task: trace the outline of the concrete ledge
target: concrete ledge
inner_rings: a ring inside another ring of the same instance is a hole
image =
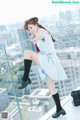
[[[49,111],[49,112],[39,119],[40,120],[49,120],[49,117],[50,119],[53,113],[54,115],[56,108],[56,106]],[[70,100],[71,102],[72,98],[70,93],[68,96],[64,98],[61,102],[61,104],[64,108],[65,104],[66,106],[68,102],[69,103]],[[80,87],[76,88],[78,89],[74,89],[76,90],[80,90]],[[74,107],[73,108],[74,110]]]

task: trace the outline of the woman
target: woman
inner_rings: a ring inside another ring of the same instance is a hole
[[[53,42],[55,42],[55,41],[52,37],[49,31],[44,28],[43,26],[38,23],[38,18],[36,17],[32,18],[31,18],[25,22],[24,29],[29,31],[31,34],[31,39],[32,41],[35,45],[37,52],[32,51],[30,50],[26,50],[24,53],[24,73],[22,83],[20,87],[19,88],[19,89],[23,89],[24,88],[29,84],[31,84],[31,80],[29,78],[29,73],[32,62],[33,60],[39,67],[39,72],[41,79],[46,79],[49,90],[56,104],[56,113],[51,116],[54,118],[56,118],[60,116],[61,115],[65,115],[66,113],[62,107],[60,103],[59,95],[56,89],[55,88],[55,80],[63,80],[67,79],[67,77],[63,68],[60,63],[59,59],[56,54]]]

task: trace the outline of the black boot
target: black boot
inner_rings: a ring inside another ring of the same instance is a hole
[[[25,82],[23,79],[21,84],[18,88],[18,89],[22,89],[26,87],[30,84],[31,84],[31,80],[28,78],[26,82]]]
[[[55,102],[56,106],[56,113],[51,116],[54,118],[56,118],[60,116],[61,115],[66,115],[66,114],[65,110],[61,107],[60,99],[59,98],[59,94],[57,92],[54,96],[53,94],[52,96]]]
[[[32,60],[26,59],[24,59],[24,74],[22,80],[21,86],[18,87],[18,89],[22,89],[26,87],[27,87],[28,84],[31,84],[31,80],[29,78],[29,74],[32,62]]]

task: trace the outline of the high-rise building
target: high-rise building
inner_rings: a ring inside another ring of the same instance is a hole
[[[32,42],[31,43],[29,36],[30,38],[30,34],[26,31],[23,29],[18,29],[18,32],[21,45],[23,52],[25,52],[23,51],[27,49],[30,50],[34,50],[35,52],[35,48]]]
[[[59,13],[59,19],[65,19],[65,13],[61,11]]]
[[[30,74],[30,78],[32,82],[28,88],[30,93],[31,93],[36,89],[41,88],[41,81],[38,73],[38,69],[37,65],[33,63],[32,67],[31,68]]]
[[[80,9],[78,9],[78,15],[80,19]]]
[[[72,49],[67,48],[69,49],[59,50],[56,51],[58,56],[59,56],[62,66],[63,66],[66,73],[68,77],[68,79],[64,81],[59,82],[59,83],[57,81],[57,86],[59,84],[59,86],[57,87],[59,87],[61,92],[59,92],[63,95],[66,95],[70,93],[71,93],[71,91],[78,87],[80,84],[80,49],[78,48],[79,49],[75,48],[77,49],[72,48],[74,49],[70,48]]]
[[[77,31],[80,31],[80,24],[78,23],[79,24],[66,25],[65,27],[60,29],[58,33],[56,33],[56,35],[58,39],[55,43],[55,47],[56,49],[60,49],[72,47],[80,47],[80,33]]]
[[[3,28],[3,31],[0,31],[0,42],[5,42],[7,46],[9,46],[17,42],[16,38],[13,32],[12,31],[4,30]]]
[[[70,10],[67,10],[65,13],[65,18],[67,22],[70,22],[72,19],[72,14]]]

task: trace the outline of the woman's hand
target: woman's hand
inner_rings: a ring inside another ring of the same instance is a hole
[[[35,43],[39,40],[43,39],[43,35],[41,35],[38,33],[36,34],[31,36],[31,40],[34,44]]]

